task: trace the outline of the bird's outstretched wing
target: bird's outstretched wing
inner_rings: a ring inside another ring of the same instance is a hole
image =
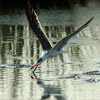
[[[28,0],[27,6],[25,8],[26,13],[30,26],[31,27],[33,31],[36,35],[40,41],[42,45],[43,49],[44,50],[49,51],[52,47],[45,33],[46,32],[44,32],[39,20],[37,15],[34,10],[31,4],[30,5],[30,0]]]
[[[91,18],[91,19],[78,29],[74,32],[70,34],[64,38],[62,39],[58,42],[56,44],[49,52],[54,51],[60,51],[67,43],[70,38],[74,36],[83,29],[88,26],[88,25],[92,20],[94,17]]]

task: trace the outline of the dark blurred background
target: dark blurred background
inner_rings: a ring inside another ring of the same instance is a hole
[[[34,8],[38,9],[42,8],[40,9],[61,9],[68,8],[72,8],[76,6],[80,6],[79,5],[84,7],[85,6],[100,6],[100,0],[31,0],[31,1],[34,6]],[[23,8],[24,7],[27,0],[0,0],[0,8],[6,8],[4,9],[9,8],[9,9],[16,8]]]

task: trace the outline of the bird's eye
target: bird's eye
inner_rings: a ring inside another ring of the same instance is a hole
[[[40,58],[39,57],[38,62],[41,62],[42,60],[42,58]]]

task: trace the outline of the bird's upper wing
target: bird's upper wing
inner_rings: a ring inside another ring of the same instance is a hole
[[[32,7],[32,5],[31,5],[29,0],[28,1],[27,6],[25,8],[26,13],[30,26],[31,27],[33,31],[36,35],[40,41],[42,45],[43,49],[44,50],[45,50],[49,51],[52,47],[44,31],[43,30],[43,29],[40,23],[37,15]]]
[[[74,32],[65,37],[58,42],[56,44],[49,52],[54,51],[58,51],[62,49],[66,44],[70,38],[74,36],[83,29],[88,26],[88,25],[92,20],[94,17],[92,18],[82,26]]]

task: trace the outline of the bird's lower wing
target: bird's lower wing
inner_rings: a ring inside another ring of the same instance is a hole
[[[88,24],[92,21],[94,17],[91,18],[91,19],[78,29],[74,32],[70,34],[58,42],[57,43],[50,51],[54,51],[52,50],[57,51],[58,51],[62,49],[67,43],[70,38],[74,36],[78,33],[83,29],[88,26]]]

